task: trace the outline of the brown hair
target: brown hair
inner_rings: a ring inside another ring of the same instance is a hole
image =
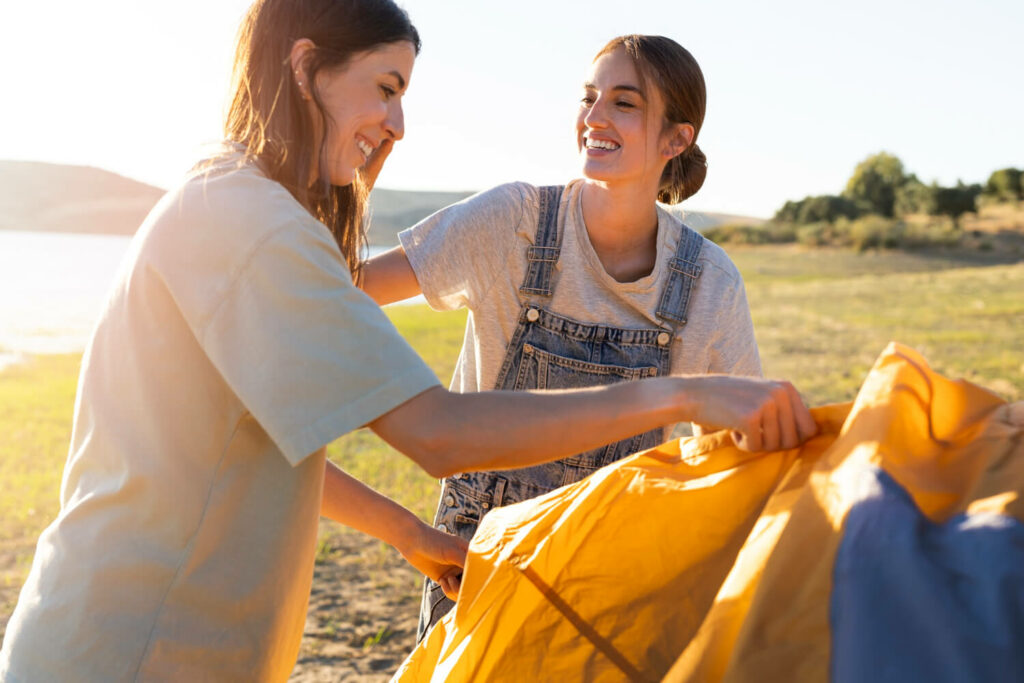
[[[655,84],[665,103],[666,124],[690,123],[694,129],[694,138],[689,147],[680,154],[668,161],[662,174],[658,200],[664,203],[672,204],[680,202],[696,193],[703,184],[707,169],[706,157],[696,143],[704,118],[706,102],[706,86],[701,69],[689,51],[667,37],[631,34],[617,37],[608,42],[596,55],[595,59],[621,48],[631,58],[644,86]]]
[[[246,152],[270,178],[284,185],[298,201],[330,229],[354,277],[358,279],[365,238],[363,218],[368,192],[358,173],[350,186],[330,185],[326,154],[328,118],[316,88],[309,88],[320,117],[321,140],[314,139],[316,129],[291,73],[290,53],[294,41],[305,37],[314,43],[305,63],[309,83],[314,83],[318,70],[343,67],[356,55],[387,44],[409,41],[418,55],[421,39],[406,13],[391,0],[256,0],[246,13],[239,30],[232,79],[232,95],[224,126],[225,137],[246,147]],[[311,187],[311,166],[319,144],[317,183]]]

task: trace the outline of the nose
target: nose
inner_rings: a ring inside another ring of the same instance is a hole
[[[401,140],[404,136],[404,113],[400,99],[396,98],[396,101],[391,104],[388,109],[388,114],[384,122],[385,133],[392,139],[396,141]]]
[[[603,97],[598,97],[587,110],[583,118],[583,123],[589,128],[602,128],[607,127],[608,123],[606,114]]]

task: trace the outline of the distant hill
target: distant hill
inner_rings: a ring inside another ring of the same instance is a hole
[[[85,233],[133,234],[156,201],[164,194],[164,190],[98,168],[27,161],[0,161],[0,229],[32,230]]]
[[[0,229],[132,235],[165,190],[97,168],[26,161],[0,161]],[[471,192],[428,192],[392,190],[381,188],[374,191],[370,201],[372,218],[369,231],[369,243],[378,246],[397,245],[397,233],[444,207],[470,196]],[[761,224],[762,219],[714,213],[686,212],[683,218],[694,229],[701,230],[727,223]]]
[[[372,192],[370,200],[371,219],[368,233],[369,243],[378,246],[393,246],[398,244],[397,233],[413,225],[442,208],[472,195],[472,192],[437,192],[403,191],[380,188]]]

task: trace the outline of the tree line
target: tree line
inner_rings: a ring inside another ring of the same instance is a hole
[[[954,186],[946,187],[934,182],[925,185],[914,173],[907,173],[901,159],[882,151],[858,163],[841,194],[812,195],[796,201],[787,201],[765,226],[722,226],[704,234],[715,241],[737,243],[799,242],[814,245],[852,246],[859,249],[887,247],[950,246],[961,242],[960,217],[967,213],[976,212],[982,205],[1024,202],[1024,169],[1006,168],[994,171],[984,184],[966,184],[960,181]]]

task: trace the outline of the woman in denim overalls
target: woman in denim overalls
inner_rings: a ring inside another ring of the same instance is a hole
[[[507,258],[526,260],[525,276],[515,284],[503,282],[501,286],[516,288],[514,304],[500,306],[501,314],[515,317],[495,382],[479,389],[524,390],[578,388],[681,373],[669,360],[680,349],[679,333],[686,324],[695,290],[703,284],[705,299],[713,286],[701,269],[713,249],[716,265],[728,257],[694,231],[683,225],[673,252],[663,254],[668,263],[656,264],[661,237],[654,199],[673,204],[693,194],[703,182],[707,162],[695,142],[704,114],[704,83],[698,66],[686,50],[665,37],[627,36],[613,40],[598,54],[582,100],[577,129],[585,179],[579,209],[602,270],[623,284],[657,273],[657,295],[645,316],[649,324],[613,324],[601,319],[580,320],[550,307],[556,288],[577,273],[566,271],[564,241],[571,236],[573,246],[580,241],[566,226],[572,207],[562,200],[563,186],[535,188],[539,210],[530,245]],[[445,479],[435,527],[470,540],[484,515],[492,508],[528,499],[580,480],[599,468],[662,441],[665,433],[659,429],[552,463],[512,471],[463,473]],[[419,269],[416,227],[401,236],[404,246],[369,262],[365,268],[363,288],[381,304],[418,294],[430,277]],[[453,606],[436,583],[427,581],[420,617],[419,637]],[[761,374],[751,328],[749,342],[753,359],[741,366],[701,367],[699,371]],[[471,339],[479,331],[472,318],[460,365],[466,361]],[[750,327],[744,296],[737,311]],[[719,267],[710,277],[721,279]],[[700,356],[704,348],[687,351]],[[640,248],[622,249],[633,242]]]

